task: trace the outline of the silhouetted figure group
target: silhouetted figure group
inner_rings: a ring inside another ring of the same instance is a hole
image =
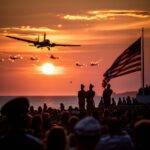
[[[118,106],[123,105],[129,105],[127,106],[133,105],[137,105],[138,104],[138,100],[137,102],[136,98],[132,98],[128,96],[126,98],[124,97],[121,99],[119,96],[118,105]]]
[[[89,90],[87,91],[84,90],[84,86],[85,87],[82,83],[81,85],[81,89],[82,90],[78,91],[78,102],[80,111],[83,111],[81,112],[85,111],[85,105],[87,109],[89,112],[92,112],[95,107],[94,97],[95,95],[95,91],[93,89],[94,85],[90,84],[89,86]],[[86,104],[87,102],[87,106]]]
[[[132,97],[132,98],[129,96],[125,97],[127,98],[123,97],[121,98],[120,96],[117,103],[114,98],[111,98],[110,101],[109,105],[106,105],[104,102],[104,100],[102,96],[98,106],[99,108],[104,107],[104,108],[122,106],[132,106],[130,105],[134,106],[142,104],[138,102],[136,98]]]

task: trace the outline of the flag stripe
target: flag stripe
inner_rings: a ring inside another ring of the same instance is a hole
[[[139,71],[141,71],[141,70],[140,66],[139,68],[135,68],[131,70],[121,73],[117,75],[111,76],[110,80],[111,79],[114,78],[128,74]]]
[[[123,68],[122,70],[122,68],[117,70],[114,70],[116,71],[112,73],[111,76],[121,73],[125,71],[127,71],[136,67],[140,67],[141,66],[141,62],[137,62],[139,63],[132,64]],[[120,72],[120,70],[121,70],[121,71]]]
[[[104,75],[109,73],[109,74],[113,72],[115,71],[113,70],[115,70],[128,65],[133,63],[141,61],[141,56],[138,56],[134,57],[130,59],[125,62],[123,62],[119,64],[117,64],[119,65],[115,67],[111,69],[110,69],[107,71],[106,72]]]
[[[137,58],[132,59],[127,62],[125,62],[121,64],[120,64],[115,68],[111,70],[108,72],[107,71],[107,75],[109,72],[109,74],[114,72],[119,69],[120,69],[121,72],[121,68],[122,69],[135,63],[140,63],[141,66],[141,57],[137,57]]]

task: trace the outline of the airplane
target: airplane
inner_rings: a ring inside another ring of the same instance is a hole
[[[51,47],[60,46],[82,46],[80,45],[63,44],[59,44],[51,42],[50,41],[49,39],[46,39],[46,33],[44,33],[43,37],[43,41],[40,41],[39,39],[39,35],[37,40],[30,40],[17,37],[11,36],[10,37],[9,35],[5,37],[11,38],[17,40],[23,41],[29,43],[34,45],[29,45],[31,46],[35,46],[37,48],[41,48],[46,47],[49,51]]]
[[[60,58],[53,55],[50,55],[50,58],[53,59],[58,59]]]
[[[16,60],[19,59],[17,60],[22,59],[24,58],[19,54],[15,55],[13,55],[9,56],[9,59],[12,60]]]
[[[78,62],[76,62],[76,66],[81,67],[85,65]]]
[[[90,66],[99,66],[99,62],[92,62],[91,61]]]
[[[35,61],[36,59],[38,62],[39,58],[36,56],[31,56],[30,59],[31,60]]]
[[[5,60],[6,59],[2,58],[1,57],[0,62],[4,62]]]

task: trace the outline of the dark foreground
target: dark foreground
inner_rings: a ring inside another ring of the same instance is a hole
[[[77,108],[72,108],[71,106],[66,110],[63,104],[60,105],[60,109],[54,109],[49,107],[45,104],[36,110],[35,110],[33,106],[29,106],[28,99],[24,98],[19,98],[5,104],[1,109],[0,124],[0,149],[3,150],[11,149],[28,150],[44,150],[42,149],[51,150],[116,150],[143,150],[150,149],[150,105],[141,105],[134,103],[125,104],[121,103],[119,105],[113,104],[108,108],[104,108],[103,104],[101,102],[98,108],[95,108],[91,111],[85,110],[81,111]]]

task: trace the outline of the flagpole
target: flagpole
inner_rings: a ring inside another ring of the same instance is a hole
[[[142,88],[144,88],[145,82],[145,74],[144,70],[145,72],[144,67],[144,28],[142,28],[141,42],[141,74],[142,84]]]

